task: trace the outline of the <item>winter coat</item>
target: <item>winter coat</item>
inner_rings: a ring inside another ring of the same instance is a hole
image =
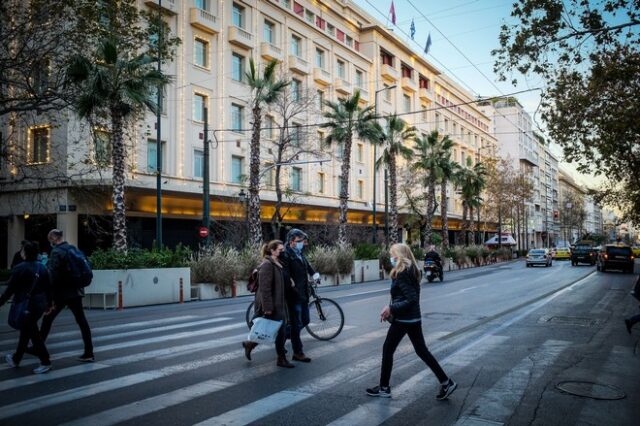
[[[284,275],[288,275],[295,285],[293,295],[289,300],[294,303],[308,303],[308,288],[309,276],[315,274],[314,270],[303,255],[298,256],[291,247],[287,246],[285,252],[286,253],[284,266],[287,273]]]
[[[287,320],[288,317],[285,299],[285,286],[283,276],[282,267],[276,264],[272,257],[266,257],[258,268],[258,288],[255,298],[255,310],[256,316],[264,317],[266,312],[271,311],[270,319],[277,320]]]
[[[392,284],[390,290],[392,300],[390,306],[391,313],[395,321],[410,321],[421,320],[420,301],[420,273],[414,264],[411,267],[397,274],[396,278],[392,280]]]
[[[49,256],[47,267],[50,273],[53,291],[53,297],[55,302],[60,303],[75,298],[84,296],[84,288],[74,285],[70,281],[70,274],[68,266],[67,253],[73,246],[66,242],[54,246]]]
[[[25,299],[32,287],[34,288],[31,294],[31,301],[30,308],[34,314],[33,317],[37,320],[48,308],[51,305],[52,297],[50,278],[47,269],[40,263],[36,261],[24,261],[13,268],[8,282],[7,288],[0,298],[0,307],[5,303],[13,296],[15,302],[19,302]],[[39,275],[34,287],[35,274],[37,270]]]

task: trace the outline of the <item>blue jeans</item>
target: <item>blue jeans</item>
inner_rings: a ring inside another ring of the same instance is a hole
[[[300,337],[301,330],[310,323],[309,308],[308,303],[305,302],[301,303],[296,303],[292,306],[291,313],[291,343],[294,354],[298,354],[303,353],[303,346]]]

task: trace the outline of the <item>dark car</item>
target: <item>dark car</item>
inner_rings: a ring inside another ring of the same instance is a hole
[[[597,265],[597,270],[603,272],[609,269],[618,269],[629,274],[633,272],[635,256],[629,246],[605,245],[598,254]]]
[[[577,244],[571,251],[571,264],[574,266],[578,265],[578,263],[587,263],[593,266],[596,265],[597,253],[592,245],[584,244]]]

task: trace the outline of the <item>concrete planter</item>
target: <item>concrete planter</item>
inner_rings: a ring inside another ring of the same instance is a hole
[[[337,276],[337,281],[336,285],[340,285],[351,284],[352,282],[352,275],[350,274],[340,274],[338,275]]]
[[[374,259],[372,260],[358,260],[354,261],[354,265],[353,274],[354,278],[353,282],[358,283],[370,281],[375,281],[380,279],[379,264],[379,259]]]
[[[335,275],[321,275],[321,281],[319,285],[321,287],[325,287],[338,285],[337,280],[337,276]]]
[[[143,306],[159,304],[176,303],[190,300],[191,291],[190,268],[164,268],[117,270],[93,270],[94,277],[90,286],[85,289],[86,296],[85,303],[89,307],[104,307],[96,304],[97,299],[90,296],[94,295],[108,294],[110,295],[117,294],[119,283],[122,283],[122,297],[123,307]]]
[[[231,289],[226,289],[226,293],[221,291],[221,286],[213,283],[192,283],[193,292],[193,296],[198,300],[207,300],[218,299],[227,297],[231,297]]]
[[[254,293],[249,292],[247,289],[248,280],[237,280],[236,283],[236,296],[244,296],[251,295]]]

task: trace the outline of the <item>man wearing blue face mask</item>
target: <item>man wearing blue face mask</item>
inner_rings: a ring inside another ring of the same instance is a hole
[[[288,297],[288,302],[291,321],[291,342],[294,353],[292,357],[293,361],[308,362],[312,360],[303,353],[303,346],[300,337],[300,331],[309,323],[308,288],[308,278],[311,274],[315,280],[319,279],[319,274],[315,272],[306,259],[303,254],[304,242],[308,237],[304,232],[298,229],[294,228],[287,235],[287,243],[285,253],[285,269],[289,278],[293,283],[291,297]]]

